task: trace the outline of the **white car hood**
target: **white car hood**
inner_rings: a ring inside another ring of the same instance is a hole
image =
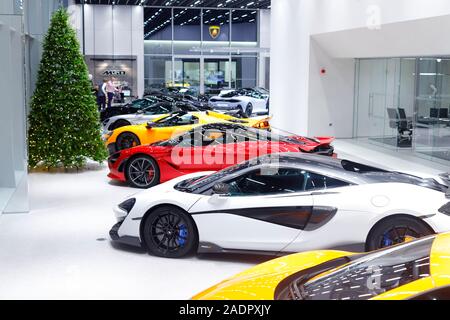
[[[173,188],[178,183],[187,179],[205,176],[214,173],[214,171],[208,171],[206,172],[199,172],[182,176],[148,189],[142,191],[129,196],[127,199],[132,198],[136,198],[136,205],[130,213],[132,218],[148,211],[152,207],[163,204],[168,205],[175,205],[187,211],[194,205],[196,201],[202,197],[202,195],[191,193],[178,191]]]

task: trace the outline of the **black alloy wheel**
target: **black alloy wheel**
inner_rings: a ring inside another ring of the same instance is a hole
[[[253,105],[250,103],[249,103],[246,108],[246,112],[245,112],[248,117],[250,117],[252,115],[253,111]]]
[[[426,224],[415,218],[406,216],[396,216],[398,217],[389,218],[376,225],[374,229],[370,233],[366,245],[366,251],[371,251],[380,249],[410,241],[433,234],[435,232],[428,226]]]
[[[117,151],[120,151],[126,149],[132,148],[140,145],[140,141],[138,137],[134,134],[130,132],[123,132],[125,133],[120,134],[117,139],[116,144]]]
[[[149,188],[159,184],[160,174],[159,166],[153,158],[144,155],[140,155],[133,158],[128,161],[126,168],[126,175],[128,183],[132,186],[138,188]]]
[[[143,233],[143,238],[150,254],[162,257],[171,258],[180,258],[190,254],[198,248],[198,236],[194,221],[186,212],[179,208],[168,206],[166,207],[160,207],[154,210],[146,219],[144,223]]]

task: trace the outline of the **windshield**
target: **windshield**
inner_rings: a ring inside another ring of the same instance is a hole
[[[171,110],[171,104],[166,102],[167,103],[157,103],[143,109],[142,112],[148,115],[160,114],[169,113]]]
[[[180,126],[185,125],[189,125],[198,123],[198,118],[193,115],[188,113],[184,113],[180,112],[181,113],[174,113],[165,117],[162,118],[154,122],[153,121],[153,126],[156,127]]]
[[[435,237],[433,236],[371,253],[342,266],[318,276],[301,276],[293,281],[292,280],[276,299],[303,300],[357,300],[368,299],[425,277],[430,277],[430,255],[431,247]]]
[[[255,160],[251,160],[246,162],[236,165],[206,176],[188,181],[183,181],[175,186],[175,189],[190,192],[194,192],[203,188],[227,176],[231,176],[240,171],[255,165]]]

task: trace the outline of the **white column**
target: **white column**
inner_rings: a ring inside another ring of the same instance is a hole
[[[271,17],[271,89],[270,112],[273,116],[272,124],[275,128],[279,128],[293,133],[306,135],[308,131],[308,94],[309,60],[310,41],[309,36],[309,20],[307,15],[301,13],[309,5],[307,0],[277,0],[272,2]]]

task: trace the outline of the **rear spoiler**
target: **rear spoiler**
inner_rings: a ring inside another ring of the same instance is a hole
[[[450,173],[443,173],[439,175],[440,180],[445,184],[448,188],[446,192],[446,198],[450,198]]]
[[[448,173],[443,173],[439,175],[440,180],[441,179],[443,183],[449,187],[450,187],[450,172]]]
[[[337,138],[333,137],[315,137],[315,139],[319,140],[321,144],[330,144]]]

